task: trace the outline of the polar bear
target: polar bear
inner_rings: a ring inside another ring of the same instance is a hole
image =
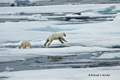
[[[22,41],[19,47],[19,50],[22,46],[24,50],[25,49],[26,49],[27,46],[29,46],[29,48],[33,48],[31,47],[31,43],[27,41]]]
[[[49,47],[52,41],[58,39],[62,44],[65,43],[63,41],[68,42],[64,38],[63,36],[65,36],[66,37],[66,35],[65,32],[59,32],[59,33],[55,33],[50,35],[50,36],[49,35],[45,43],[44,44],[45,47],[47,43],[49,44],[47,45]],[[49,43],[48,43],[49,42]]]

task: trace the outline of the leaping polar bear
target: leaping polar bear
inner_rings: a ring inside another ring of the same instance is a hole
[[[54,34],[52,34],[50,36],[49,35],[46,41],[44,44],[45,47],[47,43],[49,44],[47,45],[49,47],[51,43],[53,40],[57,40],[58,39],[62,44],[65,43],[63,41],[68,42],[66,41],[63,36],[65,36],[66,37],[66,35],[65,32],[54,33]],[[48,43],[49,42],[49,43]]]

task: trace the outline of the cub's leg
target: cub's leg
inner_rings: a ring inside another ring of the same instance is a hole
[[[23,45],[23,49],[26,49],[26,45]]]
[[[19,47],[19,50],[22,46],[23,48],[23,43],[21,43]]]
[[[21,44],[19,47],[19,50],[22,46]]]
[[[31,44],[27,45],[30,47],[28,48],[32,48]]]

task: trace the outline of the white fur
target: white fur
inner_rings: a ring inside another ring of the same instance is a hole
[[[46,40],[46,42],[45,42],[44,46],[46,46],[47,43],[49,44],[47,45],[49,47],[51,43],[53,40],[59,39],[60,42],[63,44],[64,42],[63,41],[68,42],[63,38],[63,36],[66,36],[66,34],[64,32],[55,33],[50,35],[50,36],[48,36],[47,40]],[[49,42],[49,43],[48,43]]]
[[[22,46],[24,49],[28,46],[30,47],[28,48],[33,48],[31,47],[31,43],[27,41],[22,41],[19,47],[19,50]]]

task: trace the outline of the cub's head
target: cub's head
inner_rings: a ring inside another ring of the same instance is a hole
[[[21,46],[21,44],[19,47],[20,50]]]

